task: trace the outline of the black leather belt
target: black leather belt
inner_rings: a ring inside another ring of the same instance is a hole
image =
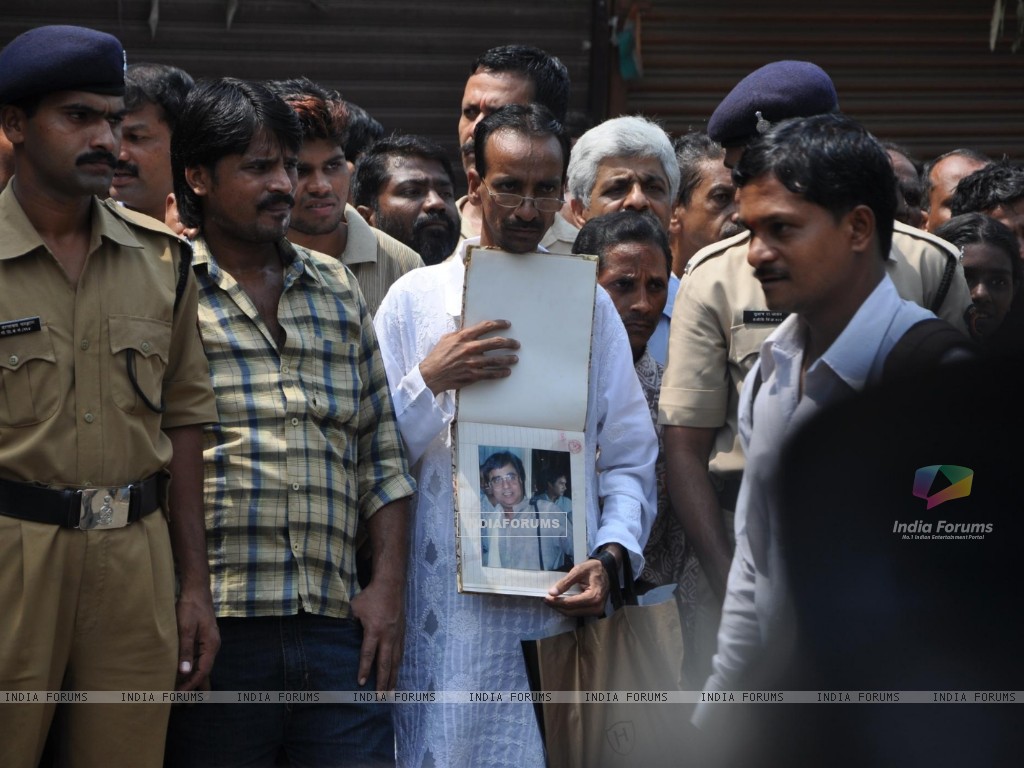
[[[82,530],[110,529],[123,527],[161,508],[163,501],[166,481],[164,473],[157,473],[140,482],[118,487],[80,488],[56,489],[34,484],[0,479],[0,515],[41,523]]]

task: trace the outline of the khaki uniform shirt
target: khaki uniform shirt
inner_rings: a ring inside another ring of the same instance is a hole
[[[372,317],[392,284],[402,275],[413,269],[424,266],[419,254],[388,234],[370,226],[352,206],[346,205],[345,216],[348,227],[346,247],[339,258],[355,276]]]
[[[573,245],[580,230],[565,219],[559,212],[555,217],[554,222],[545,234],[539,244],[546,249],[550,252],[561,254],[571,254]]]
[[[197,329],[197,291],[191,277],[177,311],[173,313],[180,244],[170,231],[148,217],[130,211],[110,201],[93,200],[89,254],[77,286],[73,286],[24,213],[10,184],[0,196],[0,433],[0,475],[7,479],[59,486],[117,486],[141,480],[167,466],[173,449],[164,429],[216,421],[217,416],[208,368]],[[163,414],[156,413],[140,399],[127,374],[128,350],[134,350],[137,385],[152,403],[166,406]]]
[[[737,480],[745,463],[738,441],[737,417],[739,393],[745,376],[756,360],[760,346],[785,316],[767,309],[763,291],[747,261],[749,237],[748,231],[702,249],[688,262],[673,308],[668,353],[659,406],[659,424],[718,429],[710,458],[711,475],[719,480]],[[939,288],[949,254],[956,256],[956,248],[943,240],[896,222],[892,248],[885,266],[901,297],[929,309]],[[964,315],[971,303],[962,267],[958,263],[947,296],[936,314],[967,333]]]

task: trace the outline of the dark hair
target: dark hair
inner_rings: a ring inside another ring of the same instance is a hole
[[[975,212],[990,212],[1002,205],[1010,205],[1024,198],[1024,169],[1012,165],[1005,159],[976,171],[960,180],[951,199],[950,208],[952,216]]]
[[[676,204],[689,205],[694,190],[702,181],[702,166],[706,161],[717,160],[724,160],[725,150],[721,145],[710,138],[706,132],[692,131],[674,140],[673,146],[680,171],[681,179]]]
[[[125,106],[127,111],[134,111],[151,102],[161,108],[164,122],[173,130],[184,105],[186,97],[196,83],[187,72],[177,67],[154,63],[138,63],[129,66],[125,73]]]
[[[923,164],[918,160],[903,146],[891,140],[880,141],[883,148],[888,152],[894,152],[901,155],[906,158],[914,168],[919,177],[922,172]]]
[[[922,164],[917,160],[902,146],[892,141],[881,141],[881,145],[890,155],[895,154],[902,156],[914,169],[915,176],[910,180],[899,174],[896,174],[898,190],[900,196],[904,202],[904,206],[898,205],[896,217],[901,222],[916,226],[909,221],[909,208],[922,208],[923,186],[921,180]]]
[[[485,483],[488,481],[488,476],[490,472],[501,468],[507,465],[512,465],[518,474],[525,490],[525,473],[523,464],[517,455],[508,451],[502,451],[490,455],[481,466],[480,472]]]
[[[1022,276],[1022,266],[1019,253],[1020,245],[1014,233],[1002,222],[980,213],[973,212],[954,216],[936,229],[933,234],[953,244],[962,250],[966,245],[981,244],[988,244],[1000,250],[1009,258],[1014,284],[1019,286]]]
[[[568,108],[571,82],[568,70],[559,59],[536,47],[524,45],[506,45],[492,48],[477,58],[472,64],[471,75],[481,70],[492,72],[516,72],[528,78],[533,84],[533,101],[547,107],[559,122],[564,122]]]
[[[268,87],[284,100],[295,111],[302,129],[303,141],[314,139],[323,139],[342,147],[348,116],[345,102],[337,92],[325,88],[305,77],[267,82]]]
[[[873,211],[881,258],[887,259],[891,246],[894,217],[897,206],[897,181],[889,157],[876,139],[856,121],[838,112],[803,118],[796,118],[781,122],[748,145],[733,171],[733,182],[740,188],[769,173],[791,192],[831,212],[836,220],[859,205],[865,205]]]
[[[384,127],[363,108],[351,102],[345,102],[348,114],[343,141],[346,158],[349,162],[355,163],[364,152],[375,142],[383,137],[385,133]]]
[[[532,138],[537,137],[552,136],[558,140],[563,153],[562,176],[564,181],[569,160],[570,148],[569,138],[562,125],[546,107],[536,102],[528,105],[506,105],[496,110],[479,122],[474,130],[475,169],[480,177],[484,178],[486,174],[486,164],[485,149],[488,139],[492,134],[502,130],[510,130]]]
[[[454,181],[453,171],[449,157],[441,146],[423,136],[394,134],[371,145],[362,156],[359,161],[352,179],[352,198],[356,206],[375,206],[381,190],[390,179],[389,162],[392,157],[420,158],[439,162],[450,182]]]
[[[188,227],[201,226],[203,216],[200,199],[185,181],[185,168],[199,166],[214,167],[218,160],[228,155],[243,154],[260,131],[267,131],[286,149],[296,153],[301,145],[302,133],[296,113],[265,85],[231,78],[200,81],[189,94],[171,139],[171,156],[175,193],[181,221]]]
[[[945,159],[957,156],[980,163],[989,164],[993,161],[987,156],[976,150],[968,148],[957,148],[942,154],[935,158],[925,163],[920,175],[922,180],[923,191],[922,210],[930,210],[930,197],[933,184],[931,178],[931,173],[935,166]]]
[[[548,485],[554,485],[560,477],[564,477],[568,480],[570,475],[558,465],[552,465],[545,468],[541,473],[540,479],[545,490]]]
[[[622,242],[639,243],[653,243],[665,254],[667,274],[671,274],[672,256],[667,236],[660,222],[648,211],[621,210],[592,218],[586,222],[579,232],[571,250],[572,254],[589,254],[599,256],[599,272],[604,270],[607,253],[611,248]]]

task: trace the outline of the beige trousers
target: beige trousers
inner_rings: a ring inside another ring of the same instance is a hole
[[[174,605],[174,571],[166,519],[155,512],[122,529],[86,532],[0,516],[0,691],[173,690],[178,641]],[[62,715],[58,745],[62,764],[76,768],[161,767],[169,704],[69,704]],[[55,703],[4,703],[0,697],[0,766],[7,768],[34,768],[40,758],[55,710]]]

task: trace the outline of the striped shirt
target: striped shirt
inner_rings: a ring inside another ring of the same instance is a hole
[[[219,268],[202,238],[195,242],[194,268],[199,289],[199,323],[221,419],[204,430],[204,497],[212,592],[218,616],[276,616],[307,612],[334,617],[350,617],[350,599],[359,591],[355,576],[356,526],[386,504],[411,495],[416,487],[408,469],[370,316],[353,277],[338,261],[282,240],[278,246],[285,266],[277,318],[286,336],[280,351],[248,295],[229,273]]]

